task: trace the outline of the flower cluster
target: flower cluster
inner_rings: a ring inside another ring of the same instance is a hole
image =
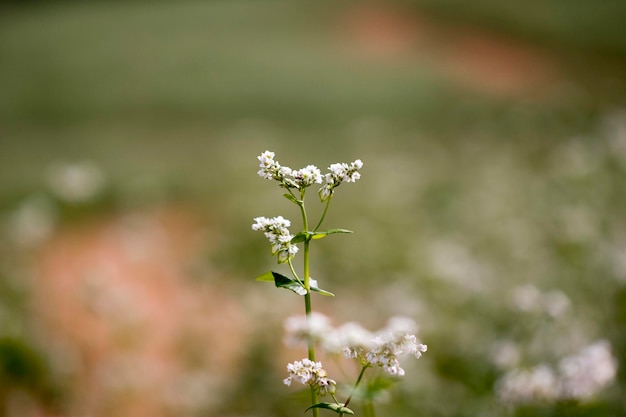
[[[398,357],[402,355],[412,355],[419,359],[422,355],[422,353],[427,351],[427,345],[422,344],[417,342],[416,336],[406,333],[389,333],[386,335],[378,335],[374,341],[375,346],[367,353],[365,357],[368,362],[373,365],[377,365],[383,368],[383,370],[391,375],[403,376],[405,373],[404,369],[400,367]]]
[[[354,182],[360,178],[360,173],[357,171],[363,167],[362,161],[358,159],[351,163],[335,163],[330,165],[329,172],[323,176],[320,170],[315,165],[310,165],[298,170],[294,170],[286,166],[283,166],[275,160],[275,153],[270,151],[266,151],[257,157],[260,162],[260,169],[257,174],[265,179],[278,181],[282,187],[302,190],[314,184],[324,184],[319,191],[319,195],[322,202],[328,200],[333,193],[335,188],[343,182]]]
[[[254,218],[255,223],[252,225],[252,229],[256,231],[263,231],[265,235],[268,239],[271,245],[271,251],[272,255],[277,255],[279,263],[284,263],[291,259],[298,251],[298,247],[294,244],[290,243],[293,237],[289,232],[288,228],[291,224],[289,220],[285,219],[281,216],[272,218],[260,217]]]
[[[304,385],[308,385],[316,390],[318,394],[323,396],[327,393],[334,394],[336,389],[336,381],[327,377],[327,373],[322,367],[321,362],[315,362],[305,358],[300,361],[296,361],[287,365],[287,369],[289,376],[283,380],[284,384],[290,386],[292,381],[294,380]]]
[[[329,318],[322,314],[317,312],[312,312],[307,321],[307,316],[291,316],[284,320],[284,327],[286,334],[284,341],[287,346],[294,347],[300,344],[306,344],[308,341],[309,335],[313,340],[318,341],[324,340],[325,335],[332,329]]]
[[[258,158],[260,162],[260,169],[258,173],[262,178],[270,180],[276,180],[280,182],[283,187],[301,189],[305,188],[315,183],[322,183],[323,178],[320,170],[315,165],[309,165],[304,168],[298,170],[294,170],[285,166],[281,166],[278,162],[274,160],[275,153],[270,151],[264,151]]]
[[[325,183],[319,191],[320,198],[322,202],[328,200],[332,195],[334,191],[334,188],[338,187],[342,182],[356,182],[360,177],[358,170],[362,168],[363,164],[361,160],[359,158],[350,164],[344,163],[339,163],[331,164],[329,168],[330,172],[325,175]]]
[[[426,345],[419,343],[415,335],[410,333],[415,331],[417,327],[412,319],[401,317],[395,317],[390,320],[385,328],[376,333],[372,333],[356,323],[349,322],[337,328],[332,328],[328,319],[321,314],[317,313],[313,322],[318,324],[311,331],[311,335],[316,341],[320,341],[325,349],[330,352],[342,352],[345,357],[351,359],[359,359],[363,365],[380,366],[385,372],[395,376],[402,376],[406,373],[399,363],[399,356],[410,355],[420,358],[427,349]],[[297,340],[306,341],[305,317],[291,317],[286,320],[285,327],[287,334],[286,340],[293,342]]]
[[[556,369],[544,364],[536,366],[527,370],[514,370],[509,372],[499,381],[497,391],[501,400],[508,403],[530,403],[544,401],[567,400],[586,400],[591,398],[603,388],[614,381],[617,371],[617,360],[611,355],[610,344],[606,341],[599,341],[583,349],[577,354],[563,358]]]

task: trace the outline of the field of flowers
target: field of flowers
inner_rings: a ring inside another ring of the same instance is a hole
[[[325,173],[334,163],[361,160],[358,182],[339,187],[324,227],[351,229],[317,241],[311,248],[311,277],[336,297],[311,294],[322,333],[347,332],[353,322],[372,332],[405,323],[418,338],[405,346],[421,359],[409,358],[391,369],[396,376],[373,378],[351,407],[356,414],[385,416],[626,416],[626,51],[623,7],[554,1],[521,9],[491,1],[401,1],[389,3],[250,1],[202,2],[0,2],[0,417],[292,416],[308,407],[309,393],[297,387],[306,348],[296,342],[304,309],[300,295],[254,279],[269,269],[288,275],[289,265],[276,262],[262,233],[270,217],[285,216],[294,235],[302,228],[297,207],[276,187],[258,176],[260,154],[271,150],[284,165],[303,168],[312,163]],[[329,378],[354,381],[360,370],[321,353]],[[315,184],[309,193],[311,218],[319,219],[323,211]],[[296,270],[302,269],[302,251],[292,259]],[[349,387],[337,384],[338,394],[349,393]]]

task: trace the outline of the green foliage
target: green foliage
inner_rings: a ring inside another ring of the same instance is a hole
[[[269,271],[261,275],[256,278],[257,281],[268,282],[273,282],[277,288],[284,288],[290,290],[298,295],[302,295],[306,294],[306,290],[304,286],[301,282],[283,275],[279,273]],[[321,294],[327,296],[334,296],[334,294],[328,291],[321,289],[316,286],[311,285],[310,290]]]
[[[354,415],[354,412],[349,408],[344,406],[344,404],[337,403],[321,402],[308,407],[305,411],[316,408],[325,409],[333,411],[339,414],[345,414]]]

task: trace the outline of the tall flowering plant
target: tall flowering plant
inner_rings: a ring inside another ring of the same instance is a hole
[[[312,164],[296,171],[275,161],[275,152],[265,151],[258,157],[260,169],[257,174],[265,179],[276,182],[286,191],[283,196],[298,206],[302,221],[302,230],[295,234],[290,233],[291,222],[281,216],[273,217],[255,217],[252,230],[263,232],[270,244],[272,256],[277,256],[277,262],[288,266],[291,277],[272,271],[260,275],[256,280],[274,283],[276,287],[289,290],[304,298],[305,318],[293,317],[286,320],[285,325],[288,335],[288,343],[305,342],[308,352],[308,357],[287,364],[288,375],[283,382],[289,386],[294,382],[310,387],[311,409],[315,417],[319,417],[319,409],[325,409],[341,414],[355,414],[348,406],[363,379],[367,369],[377,367],[387,374],[397,377],[403,376],[405,372],[399,361],[399,356],[412,355],[418,359],[427,350],[427,346],[419,342],[413,333],[416,327],[412,320],[405,318],[395,318],[390,320],[386,328],[376,333],[371,333],[355,323],[349,323],[334,329],[326,317],[312,310],[311,296],[313,292],[328,296],[335,296],[331,292],[321,289],[317,281],[310,277],[310,243],[332,234],[353,233],[345,229],[334,229],[320,230],[336,190],[342,183],[354,183],[359,179],[363,162],[358,159],[350,163],[333,163],[325,174]],[[361,369],[346,401],[340,402],[337,398],[337,382],[328,375],[321,362],[316,361],[316,347],[320,347],[331,353],[341,353],[345,358],[357,361]],[[305,205],[306,191],[315,184],[321,185],[318,191],[319,200],[324,206],[323,211],[315,226],[311,228]],[[301,274],[297,273],[292,262],[295,255],[300,252],[302,246],[303,270]],[[319,398],[329,395],[332,401],[320,402]],[[367,413],[373,416],[373,408],[369,407]]]

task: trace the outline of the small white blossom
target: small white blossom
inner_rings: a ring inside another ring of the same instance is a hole
[[[499,381],[497,390],[499,398],[503,401],[509,403],[529,403],[554,400],[558,397],[557,384],[557,376],[549,366],[545,365],[540,365],[527,370],[514,370],[509,372]]]
[[[96,196],[101,192],[105,185],[106,181],[105,175],[98,165],[90,161],[83,161],[81,162],[66,164],[54,164],[48,170],[48,174],[47,179],[51,189],[56,195],[65,200],[72,203],[80,203],[88,201]]]
[[[291,243],[292,236],[289,231],[290,221],[280,216],[272,218],[260,217],[254,218],[255,223],[252,225],[252,229],[256,231],[263,231],[270,243],[272,255],[277,255],[279,263],[284,263],[291,259],[298,252],[298,248],[296,245]]]
[[[591,345],[583,349],[576,355],[570,356],[561,360],[559,364],[559,372],[561,376],[560,385],[560,396],[563,398],[574,398],[584,400],[592,397],[601,389],[611,383],[615,379],[617,372],[617,362],[611,353],[610,345],[607,341],[603,340]]]
[[[328,317],[320,313],[312,312],[308,320],[305,315],[288,317],[284,322],[284,328],[286,333],[284,341],[287,346],[294,347],[300,344],[307,344],[309,335],[316,341],[323,341],[332,331],[332,326]]]
[[[532,403],[544,401],[567,400],[575,399],[583,401],[591,398],[604,388],[613,382],[617,373],[617,360],[612,356],[609,343],[603,340],[586,347],[576,354],[563,358],[559,363],[557,371],[547,365],[540,365],[527,370],[516,369],[506,373],[498,382],[497,391],[501,400],[510,403]]]
[[[375,347],[366,354],[366,359],[370,364],[381,366],[384,371],[392,375],[403,376],[405,372],[400,366],[398,356],[409,354],[413,355],[417,358],[421,357],[423,352],[427,352],[427,346],[419,343],[414,335],[403,333],[394,334],[389,332],[388,334],[377,336],[374,341]]]
[[[291,176],[293,179],[293,181],[299,189],[307,187],[315,183],[321,184],[323,180],[323,177],[320,170],[316,166],[312,165],[308,165],[308,166],[299,170],[295,170],[291,172]]]
[[[286,166],[281,166],[278,162],[274,160],[275,153],[270,151],[266,151],[256,158],[260,161],[260,169],[257,174],[265,179],[279,181],[283,187],[301,189],[308,187],[313,184],[323,182],[323,177],[320,170],[315,165],[310,165],[298,170],[294,170]]]
[[[359,172],[363,165],[362,160],[358,159],[349,164],[345,163],[334,163],[329,166],[329,171],[325,176],[325,184],[320,188],[319,193],[321,201],[323,202],[329,199],[333,193],[335,188],[339,186],[343,182],[356,182],[361,176]]]
[[[327,393],[334,394],[337,382],[327,377],[327,373],[322,367],[321,362],[314,362],[307,358],[305,358],[300,361],[296,361],[287,365],[287,369],[289,376],[283,380],[284,384],[290,386],[293,380],[304,385],[308,385],[314,388],[318,394],[323,395]]]
[[[258,171],[259,176],[263,178],[268,180],[277,179],[277,176],[280,169],[281,168],[278,162],[274,161],[275,153],[270,151],[264,151],[261,155],[257,157],[260,162],[260,166],[261,170]]]
[[[356,322],[348,322],[332,331],[326,339],[324,346],[326,350],[335,353],[342,352],[346,358],[353,359],[363,356],[363,353],[373,347],[374,335],[369,331]]]

